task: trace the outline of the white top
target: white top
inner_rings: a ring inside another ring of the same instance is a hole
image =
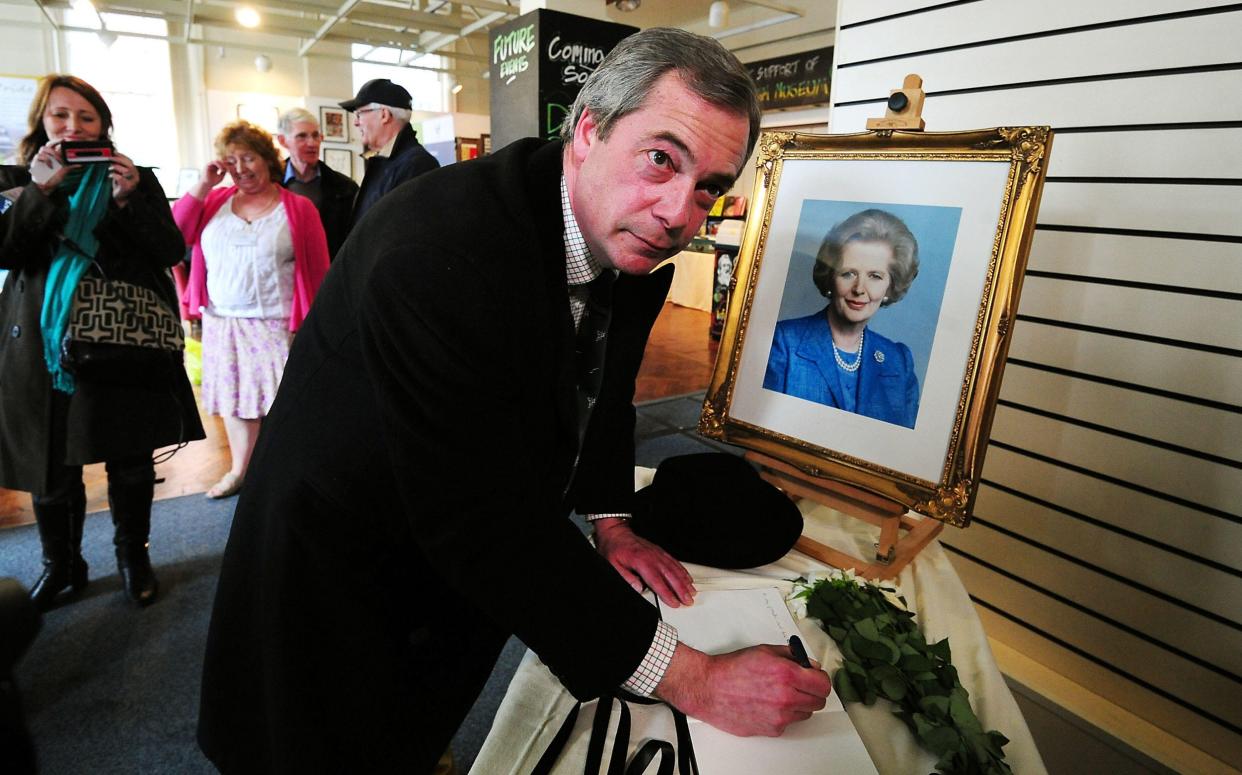
[[[280,319],[290,317],[294,280],[294,254],[291,235],[284,205],[279,202],[271,212],[249,223],[233,213],[231,197],[216,213],[201,234],[201,244],[207,272],[208,312],[221,317]]]

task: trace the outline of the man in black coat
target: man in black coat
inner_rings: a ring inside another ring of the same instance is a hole
[[[439,166],[439,162],[418,142],[416,133],[409,125],[411,114],[411,97],[407,90],[387,79],[373,79],[362,86],[355,98],[339,103],[341,107],[354,113],[354,123],[364,147],[365,173],[354,208],[352,221],[356,224],[375,203],[399,185]]]
[[[293,108],[279,116],[277,140],[288,152],[282,186],[310,199],[316,206],[327,238],[329,257],[333,259],[353,226],[353,205],[360,187],[351,178],[330,168],[319,159],[322,137],[318,121],[313,114],[302,108]]]
[[[756,138],[759,114],[753,85],[737,60],[715,41],[676,30],[645,30],[619,45],[583,88],[562,142],[522,140],[483,160],[447,168],[402,187],[380,202],[350,237],[295,342],[275,405],[264,424],[225,553],[205,658],[199,742],[222,772],[430,771],[478,694],[509,634],[516,633],[579,699],[596,697],[623,687],[656,697],[736,734],[775,734],[822,706],[830,685],[824,672],[798,667],[787,648],[759,647],[712,657],[685,646],[630,585],[647,584],[671,606],[690,601],[694,591],[686,572],[668,553],[635,537],[626,520],[633,494],[634,381],[651,326],[663,304],[672,272],[650,270],[685,246],[738,174]],[[596,518],[597,552],[567,517],[571,509]]]

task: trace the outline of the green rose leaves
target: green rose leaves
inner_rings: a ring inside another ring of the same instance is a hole
[[[879,696],[898,705],[893,713],[904,721],[922,746],[938,757],[936,768],[946,775],[1010,775],[1001,747],[1009,741],[998,731],[985,731],[971,708],[968,697],[951,662],[951,652],[947,639],[928,645],[912,614],[890,601],[902,599],[889,591],[843,575],[816,581],[795,595],[805,601],[807,616],[817,618],[843,654],[843,663],[832,678],[842,702],[861,702],[870,707]]]

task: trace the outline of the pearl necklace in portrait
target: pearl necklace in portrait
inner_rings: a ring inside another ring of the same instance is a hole
[[[862,361],[863,344],[865,335],[865,327],[860,336],[855,361],[851,364],[847,364],[841,356],[840,351],[835,342],[834,338],[832,342],[834,357],[838,366],[843,370],[851,373],[858,370]]]

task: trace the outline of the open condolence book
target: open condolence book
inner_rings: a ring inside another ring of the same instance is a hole
[[[770,772],[785,775],[867,775],[877,771],[841,702],[834,691],[825,708],[806,721],[792,724],[780,738],[736,737],[690,718],[690,730],[700,771],[713,775],[748,774]],[[791,635],[801,635],[779,590],[773,587],[737,589],[700,589],[692,606],[675,609],[660,605],[662,618],[677,628],[680,641],[709,654],[719,654],[758,644],[787,645]],[[664,730],[660,725],[672,726],[667,712],[634,719],[633,741],[651,737],[672,739],[672,729]]]

